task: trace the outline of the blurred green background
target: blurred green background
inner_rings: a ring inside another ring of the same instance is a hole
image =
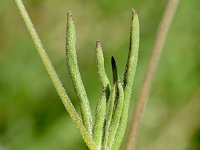
[[[77,50],[79,64],[81,73],[90,101],[91,107],[93,112],[98,99],[101,93],[101,88],[97,77],[95,57],[95,42],[98,38],[102,43],[105,57],[107,73],[111,76],[110,56],[114,56],[117,62],[120,74],[122,77],[128,52],[131,8],[134,7],[139,15],[141,28],[141,33],[139,59],[130,112],[133,111],[135,103],[154,42],[157,29],[168,0],[92,0],[24,0],[26,7],[54,65],[73,103],[78,110],[78,105],[66,67],[65,48],[65,32],[66,16],[67,10],[71,9],[74,15],[77,32]],[[85,146],[78,131],[69,116],[59,98],[39,57],[13,1],[1,0],[0,3],[0,150],[78,150],[85,149]],[[180,5],[175,16],[172,26],[168,35],[160,63],[156,72],[149,101],[143,120],[140,135],[138,139],[137,150],[200,150],[200,144],[200,41],[200,0],[180,0]]]

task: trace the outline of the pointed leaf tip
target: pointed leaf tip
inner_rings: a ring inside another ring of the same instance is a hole
[[[97,39],[96,46],[97,48],[101,47],[101,42],[98,40]]]
[[[68,11],[67,15],[70,16],[72,16],[72,14],[71,10],[68,10]]]
[[[132,8],[132,15],[133,17],[136,13],[134,8]]]
[[[67,14],[67,18],[72,20],[74,23],[73,14],[72,16],[72,11],[70,10],[68,10]]]
[[[132,8],[132,13],[131,17],[132,15],[132,21],[134,18],[137,14],[134,8]]]

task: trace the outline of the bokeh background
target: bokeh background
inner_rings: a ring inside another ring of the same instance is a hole
[[[98,99],[101,93],[101,89],[96,72],[95,51],[95,43],[98,38],[102,43],[105,57],[107,73],[111,79],[110,57],[115,56],[119,69],[119,73],[122,77],[128,53],[131,9],[133,6],[139,15],[141,28],[141,32],[139,60],[131,103],[130,109],[131,113],[134,109],[135,101],[137,97],[154,43],[156,32],[168,0],[87,0],[23,0],[36,28],[51,59],[73,103],[78,111],[78,105],[67,70],[65,52],[65,34],[66,16],[67,10],[71,9],[74,15],[77,33],[77,51],[79,64],[81,73],[88,95],[93,114]],[[0,3],[0,150],[78,150],[85,149],[85,146],[78,131],[66,111],[57,94],[39,57],[13,1],[1,0]],[[200,150],[200,32],[200,0],[181,0],[165,44],[164,50],[155,76],[149,101],[143,119],[137,146],[138,150]]]

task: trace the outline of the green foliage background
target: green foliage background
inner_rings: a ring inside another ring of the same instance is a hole
[[[77,41],[78,57],[81,74],[85,85],[93,112],[101,91],[96,71],[95,52],[95,42],[98,38],[102,43],[105,57],[107,73],[111,76],[110,56],[115,56],[119,69],[120,76],[122,76],[127,58],[129,39],[131,8],[134,7],[139,15],[141,27],[141,34],[139,60],[134,87],[131,109],[133,112],[135,100],[137,98],[143,77],[154,42],[156,31],[166,5],[168,0],[129,0],[123,1],[115,0],[61,0],[57,1],[53,0],[23,0],[26,6],[36,28],[59,75],[74,105],[78,110],[78,105],[66,67],[65,48],[65,30],[67,9],[71,9],[73,13],[75,20],[77,32]],[[66,112],[45,70],[15,6],[14,1],[0,0],[0,150],[44,150],[85,149],[85,146],[78,131]],[[152,88],[150,99],[143,120],[138,143],[138,150],[200,150],[200,144],[200,42],[200,14],[200,0],[180,0],[180,5],[170,30]]]

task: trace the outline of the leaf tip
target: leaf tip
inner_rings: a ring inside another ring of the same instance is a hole
[[[137,17],[137,14],[134,8],[132,8],[132,13],[131,17],[132,15],[132,21],[136,15]]]
[[[73,15],[72,16],[72,11],[70,10],[68,10],[67,14],[67,18],[72,20],[72,22],[74,22]]]
[[[72,11],[70,10],[68,10],[67,14],[69,17],[72,16]]]
[[[101,43],[98,39],[96,42],[96,48],[100,48],[101,47]]]
[[[133,17],[136,13],[134,8],[132,8],[132,15]]]

